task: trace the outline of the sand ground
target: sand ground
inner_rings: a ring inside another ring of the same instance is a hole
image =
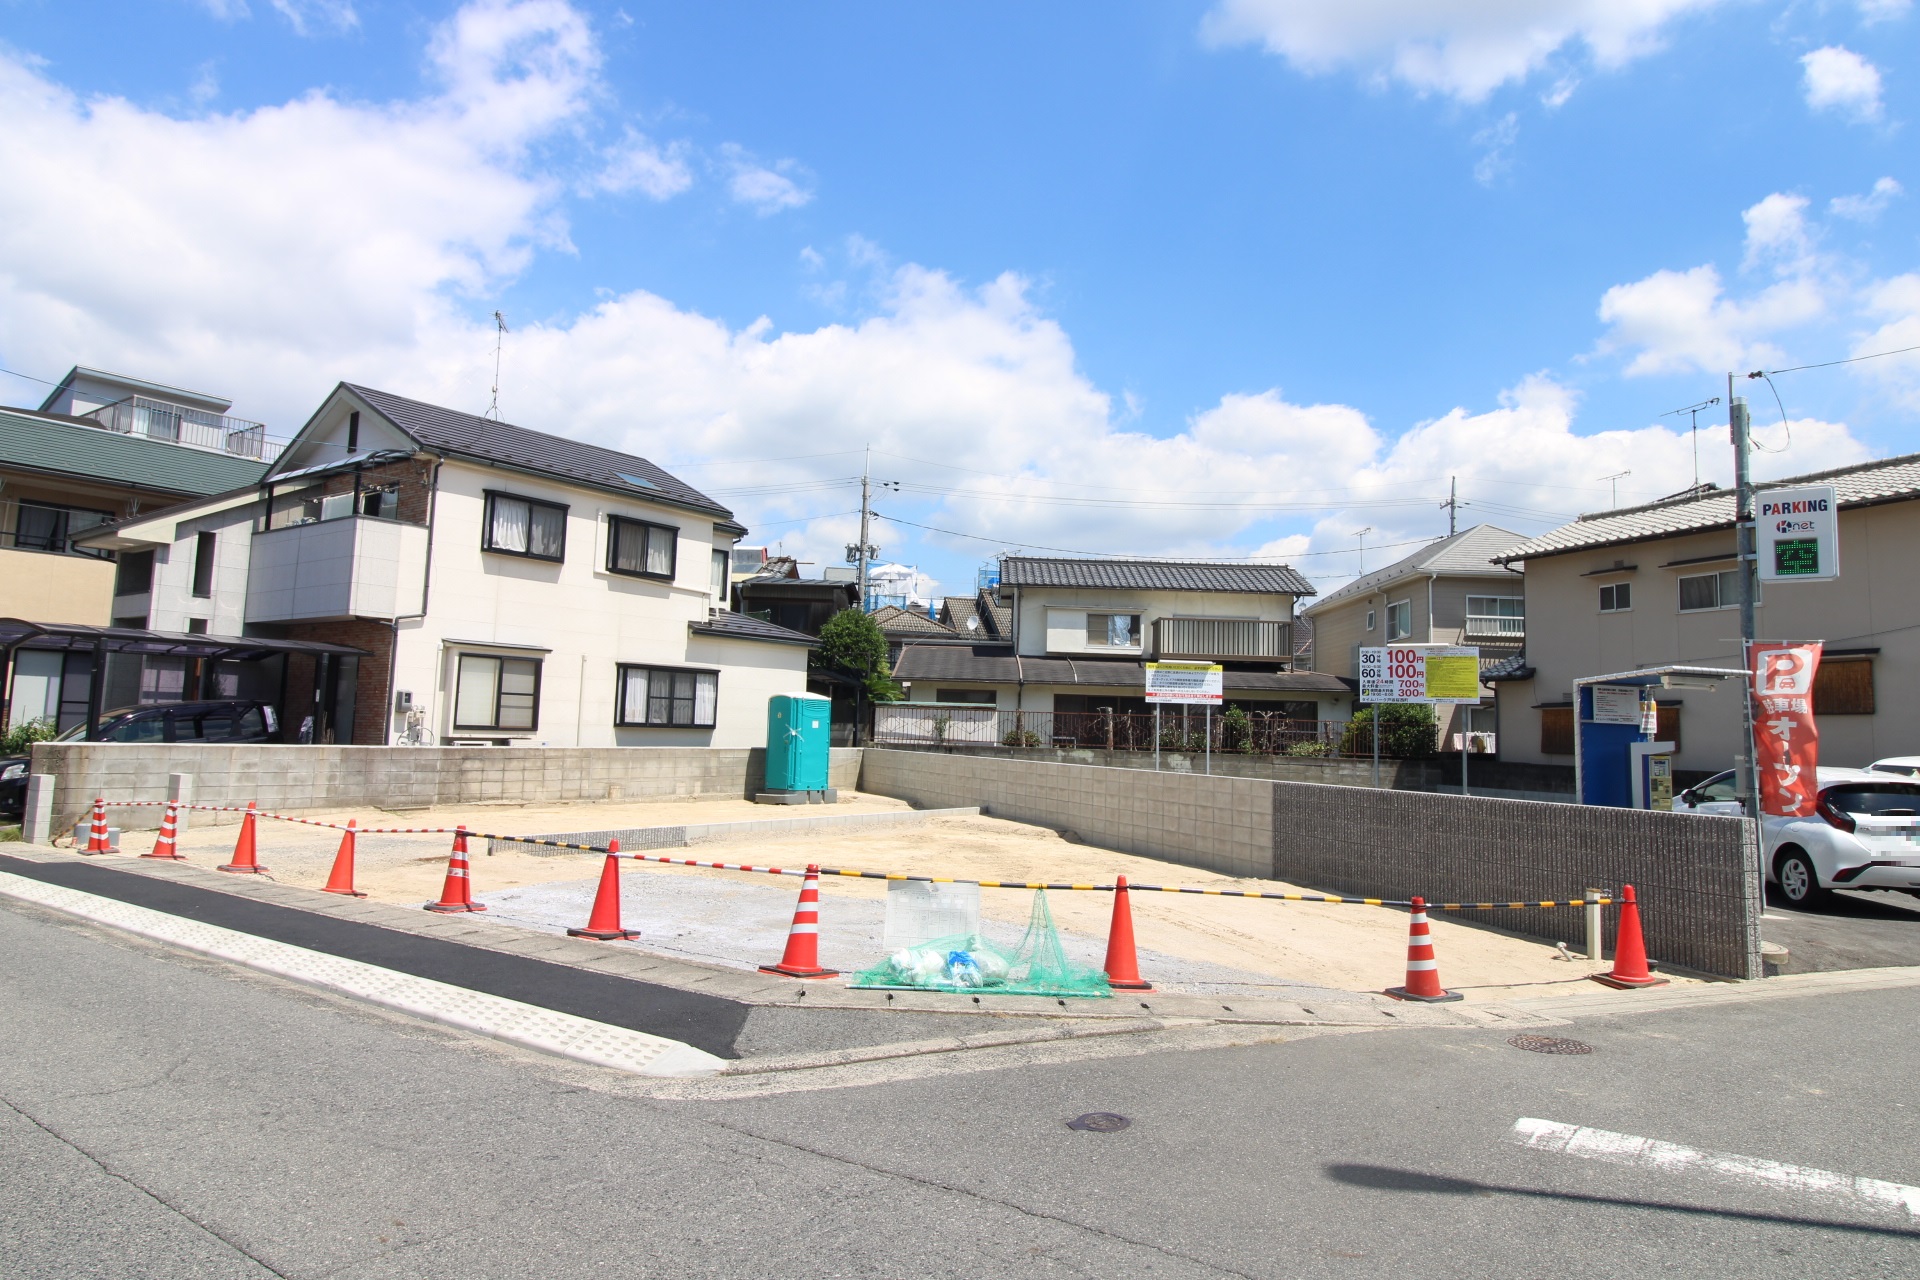
[[[977,879],[1107,882],[1117,873],[1138,884],[1313,892],[1312,887],[1230,877],[1070,841],[1052,830],[986,817],[946,817],[909,827],[773,838],[754,836],[659,852],[665,856],[792,867],[808,865]],[[1349,905],[1322,905],[1138,892],[1131,897],[1138,941],[1143,950],[1273,978],[1351,991],[1379,990],[1403,981],[1407,923],[1404,911]],[[362,826],[453,826],[518,835],[702,822],[745,821],[828,809],[774,810],[744,801],[666,801],[641,804],[594,804],[416,811],[394,816],[371,811],[303,815],[328,822],[356,818]],[[1432,925],[1442,981],[1474,1001],[1592,991],[1584,958],[1568,964],[1551,945],[1443,915]],[[439,898],[450,841],[445,835],[368,835],[357,841],[357,887],[383,902],[422,903]],[[601,860],[592,854],[488,854],[475,842],[472,875],[476,899],[516,889],[578,882],[582,925]],[[318,889],[325,881],[341,838],[336,830],[262,821],[258,841],[260,863],[280,882]],[[1113,901],[1108,893],[1058,892],[1048,895],[1061,930],[1095,939],[1105,936]],[[746,878],[797,893],[797,882],[723,871],[622,862],[629,894],[648,902],[644,877],[668,876],[738,882]],[[180,850],[197,864],[226,862],[237,828],[201,826],[183,837]],[[1026,891],[985,889],[982,915],[1007,926],[1025,924],[1034,896]],[[823,882],[823,901],[881,901],[886,882],[835,877]],[[871,795],[846,795],[832,813],[905,810],[904,802]],[[153,834],[129,831],[123,838],[123,857],[149,851]],[[688,902],[684,885],[652,898],[659,903]],[[670,922],[654,920],[648,932],[663,934]]]

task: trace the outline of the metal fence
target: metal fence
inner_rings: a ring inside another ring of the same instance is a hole
[[[267,461],[274,460],[287,442],[267,439],[263,424],[186,406],[135,396],[95,409],[87,415],[109,430]]]
[[[1237,718],[1217,711],[1209,718],[1201,708],[1167,707],[1159,715],[1132,713],[1003,711],[987,706],[892,703],[874,707],[874,745],[994,746],[1012,748],[1058,747],[1151,752],[1156,748],[1174,752],[1329,757],[1339,755],[1347,722],[1297,719],[1258,710]]]

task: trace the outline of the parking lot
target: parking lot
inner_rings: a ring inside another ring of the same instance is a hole
[[[1787,905],[1770,886],[1767,909],[1762,921],[1762,938],[1789,948],[1790,956],[1782,971],[1788,973],[1920,964],[1920,899],[1899,892],[1834,892],[1810,907],[1798,908]]]

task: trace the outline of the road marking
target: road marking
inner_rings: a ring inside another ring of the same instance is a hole
[[[1523,1147],[1626,1166],[1671,1173],[1702,1173],[1783,1191],[1881,1209],[1894,1209],[1920,1218],[1920,1187],[1911,1186],[1729,1153],[1704,1150],[1633,1135],[1533,1118],[1519,1118],[1505,1140]]]
[[[727,1062],[685,1043],[171,915],[77,890],[0,871],[0,893],[169,944],[337,992],[423,1018],[556,1055],[645,1076],[684,1078],[715,1075]]]

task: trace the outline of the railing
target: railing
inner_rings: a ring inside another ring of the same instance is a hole
[[[147,438],[266,461],[276,459],[286,442],[268,440],[264,424],[139,396],[100,407],[83,416],[96,420],[103,427],[121,434],[143,435]]]
[[[9,549],[67,555],[73,555],[112,561],[114,553],[110,550],[73,546],[72,539],[92,530],[94,525],[69,532],[63,530],[45,535],[21,534],[14,530],[0,529],[0,549]]]
[[[1467,638],[1492,638],[1523,639],[1526,633],[1524,617],[1477,615],[1467,615],[1464,633]]]
[[[1154,619],[1154,650],[1157,657],[1167,659],[1290,661],[1293,657],[1291,622],[1170,616]]]
[[[873,742],[878,744],[1023,748],[1080,748],[1152,752],[1156,743],[1156,716],[1137,713],[1000,711],[990,707],[894,703],[875,706]],[[1158,718],[1158,741],[1161,751],[1200,753],[1211,747],[1213,753],[1330,758],[1339,754],[1347,722],[1289,719],[1276,713],[1254,712],[1240,720],[1216,711],[1210,721],[1200,708],[1168,707]]]

